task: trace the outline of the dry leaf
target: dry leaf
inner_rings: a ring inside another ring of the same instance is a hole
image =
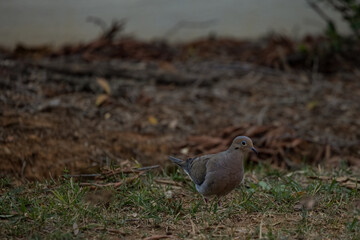
[[[300,192],[295,192],[291,195],[298,197],[298,196],[302,196],[307,193],[304,191],[298,191]]]
[[[111,114],[109,113],[105,113],[104,118],[106,119],[110,119],[111,118]]]
[[[103,94],[101,94],[97,96],[95,104],[97,105],[95,106],[100,106],[108,100],[109,96],[110,95]]]
[[[298,203],[296,204],[295,204],[293,208],[294,208],[295,211],[301,211],[303,207],[302,204]]]
[[[185,147],[186,148],[182,148],[180,151],[181,154],[186,155],[189,153],[189,148]]]
[[[77,234],[78,236],[79,230],[78,226],[76,222],[74,222],[73,227],[75,237]]]
[[[109,95],[111,94],[111,89],[109,84],[108,81],[103,78],[97,78],[97,80],[96,78],[97,82],[104,91]]]
[[[340,184],[342,185],[340,186],[343,186],[350,189],[360,189],[360,184],[356,182],[348,181]]]
[[[174,194],[173,195],[173,191],[169,190],[165,192],[165,198],[168,199],[172,199]]]
[[[318,102],[315,100],[313,101],[308,102],[307,107],[310,111],[311,110],[318,106]]]
[[[149,116],[148,121],[151,123],[149,124],[156,125],[158,124],[158,120],[154,117],[153,116]]]
[[[304,209],[309,210],[313,210],[317,203],[316,199],[313,197],[305,197],[301,199],[300,202],[302,205]]]
[[[296,139],[295,139],[291,142],[291,146],[294,148],[302,143],[303,140],[299,138]]]
[[[312,197],[306,196],[308,197],[305,197],[301,198],[299,202],[297,202],[294,206],[294,210],[297,211],[301,211],[303,209],[309,210],[313,210],[317,203],[316,199]]]
[[[353,177],[349,177],[349,181],[350,179],[351,181],[360,183],[360,179],[358,178]]]
[[[344,182],[349,179],[347,178],[349,177],[344,176],[340,177],[337,177],[336,180],[338,182]]]
[[[178,124],[178,122],[175,118],[175,120],[172,120],[169,124],[169,128],[171,129],[175,129]]]

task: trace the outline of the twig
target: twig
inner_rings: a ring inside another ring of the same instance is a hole
[[[158,183],[163,184],[172,185],[182,187],[183,185],[179,183],[172,181],[168,180],[156,179],[154,181]]]
[[[259,231],[259,239],[262,239],[262,234],[263,228],[262,230],[263,224],[263,219],[262,219],[260,224]]]
[[[126,183],[130,183],[134,181],[136,179],[144,173],[141,173],[137,175],[126,179],[123,181],[112,183],[101,184],[97,183],[80,183],[80,186],[89,186],[93,189],[97,187],[105,187],[114,186],[112,187],[116,188],[120,187],[122,184]]]
[[[194,223],[191,219],[190,217],[190,220],[192,228],[192,233],[195,237],[196,235],[195,224]]]
[[[324,176],[309,176],[310,179],[315,179],[326,180],[330,180],[331,178],[332,177]]]
[[[139,168],[134,168],[133,170],[138,172],[143,171],[147,171],[158,168],[161,166],[159,165],[154,165],[152,166],[145,167]]]
[[[136,173],[149,171],[160,167],[160,165],[155,165],[151,166],[139,168],[127,169],[119,169],[105,173],[101,174],[77,174],[73,175],[67,174],[63,175],[63,177],[68,178],[74,177],[75,178],[89,178],[108,177],[122,173]],[[89,185],[94,185],[93,183],[89,183],[89,184],[82,183],[82,184]],[[96,184],[99,186],[104,186],[106,185],[102,185]]]
[[[104,20],[98,17],[91,16],[87,18],[87,21],[92,23],[98,26],[102,29],[103,33],[101,34],[100,39],[113,40],[116,35],[124,30],[126,21],[125,19],[121,19],[120,21],[114,19],[109,27]]]
[[[111,171],[111,169],[109,172],[102,174],[102,176],[107,177],[113,176],[122,173],[134,173],[145,172],[150,170],[155,169],[160,167],[160,165],[155,165],[151,166],[139,168],[135,168],[121,169],[116,169]]]
[[[80,186],[88,186],[103,187],[112,186],[116,183],[98,184],[100,183],[80,183]]]
[[[94,24],[98,26],[102,29],[103,32],[105,32],[108,26],[107,26],[106,22],[102,19],[98,17],[94,16],[90,16],[85,20],[88,20],[86,21]]]
[[[333,22],[331,18],[326,14],[323,12],[321,8],[319,8],[319,7],[315,2],[308,0],[306,0],[309,5],[314,11],[318,13],[321,18],[325,20],[328,24],[333,24]]]
[[[167,238],[172,238],[172,236],[170,235],[156,235],[142,239],[145,240],[155,240]]]
[[[126,235],[126,233],[120,230],[116,229],[102,228],[99,227],[94,229],[96,231],[106,231],[114,233],[118,233],[122,235]]]
[[[62,176],[66,178],[77,177],[98,177],[102,175],[100,174],[78,174],[72,175],[66,174]]]
[[[26,168],[27,163],[24,159],[21,170],[21,178],[24,178],[25,166]]]

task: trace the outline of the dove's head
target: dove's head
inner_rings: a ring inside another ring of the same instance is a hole
[[[258,154],[258,152],[253,145],[253,143],[251,139],[249,137],[245,136],[237,136],[233,141],[229,149],[237,151],[241,151],[246,153],[252,151]]]

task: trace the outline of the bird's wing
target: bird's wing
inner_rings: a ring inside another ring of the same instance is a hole
[[[195,184],[200,185],[205,181],[206,176],[208,168],[208,163],[212,163],[215,159],[216,158],[216,154],[210,154],[212,155],[207,155],[199,157],[187,159],[186,162],[186,167],[184,168]]]

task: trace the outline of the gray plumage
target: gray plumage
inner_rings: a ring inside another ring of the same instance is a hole
[[[249,151],[253,151],[257,153],[250,138],[243,136],[238,136],[233,141],[230,147],[225,151],[215,154],[206,155],[188,159],[184,161],[174,157],[169,156],[170,160],[182,168],[189,176],[195,184],[197,191],[205,197],[214,196],[220,197],[227,194],[243,181],[244,174],[243,161],[245,156]]]

